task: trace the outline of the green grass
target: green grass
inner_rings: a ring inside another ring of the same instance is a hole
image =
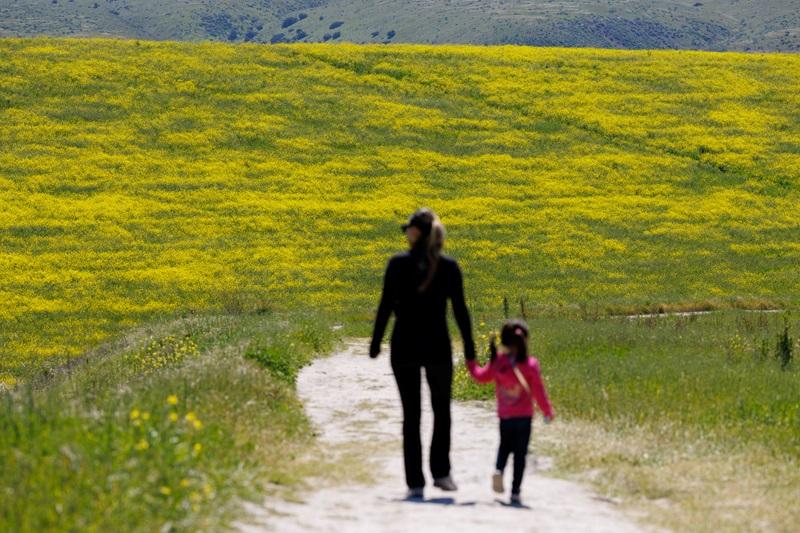
[[[556,474],[592,483],[601,494],[620,500],[644,525],[679,531],[734,531],[751,530],[792,531],[800,515],[795,499],[800,485],[800,375],[796,359],[800,346],[797,337],[800,321],[788,314],[730,311],[690,316],[610,317],[587,313],[577,318],[531,318],[531,352],[539,358],[545,382],[558,419],[551,426],[534,430],[534,452],[556,458]],[[460,399],[492,399],[493,387],[474,384],[461,364],[456,371],[454,393]],[[785,368],[780,357],[779,342],[787,325],[794,359]]]
[[[317,353],[329,350],[335,340],[327,320],[317,313],[269,313],[190,317],[137,328],[86,359],[0,395],[0,531],[40,531],[97,530],[104,531],[217,530],[237,515],[237,502],[244,497],[258,501],[278,488],[294,486],[302,478],[302,463],[314,445],[308,423],[295,396],[293,382],[297,369]],[[278,370],[266,360],[282,362]]]
[[[591,483],[603,495],[619,500],[643,525],[677,531],[794,531],[800,514],[796,499],[800,486],[800,376],[798,364],[800,320],[789,314],[730,311],[691,316],[609,317],[587,313],[582,317],[530,318],[532,353],[539,358],[548,391],[556,413],[556,423],[544,428],[537,420],[532,447],[536,454],[555,458],[555,474]],[[461,364],[456,368],[454,395],[462,399],[494,399],[493,387],[475,385]],[[793,360],[784,368],[778,346],[787,325]]]
[[[617,504],[645,527],[671,531],[704,532],[777,531],[791,533],[800,519],[797,496],[800,485],[800,460],[775,453],[773,449],[757,444],[744,445],[734,440],[723,440],[706,429],[667,422],[657,425],[620,425],[612,422],[589,423],[576,419],[562,420],[545,428],[539,426],[534,430],[533,447],[536,454],[555,458],[555,469],[548,474],[562,476],[594,485],[595,490]]]
[[[476,316],[496,316],[504,296],[526,296],[533,311],[559,312],[598,307],[600,312],[650,308],[793,307],[800,301],[794,266],[800,261],[800,224],[794,210],[800,196],[798,165],[800,56],[463,46],[273,46],[65,39],[0,40],[0,92],[0,204],[0,296],[8,304],[0,309],[0,382],[23,380],[48,365],[60,365],[111,335],[167,314],[216,308],[232,293],[283,305],[325,308],[349,320],[370,321],[387,257],[406,246],[397,226],[416,208],[427,204],[439,213],[449,232],[445,250],[461,262],[469,301]]]
[[[698,430],[733,446],[762,445],[776,454],[800,458],[800,376],[796,360],[784,370],[776,354],[779,333],[783,331],[784,315],[780,313],[729,312],[705,315],[638,318],[593,318],[583,319],[535,318],[531,320],[531,350],[540,360],[552,401],[561,416],[604,425],[658,427],[665,424]],[[493,388],[474,385],[461,366],[456,376],[455,396],[466,399],[491,398]],[[799,351],[800,320],[792,318],[789,328],[794,354]]]
[[[0,297],[0,383],[17,388],[2,395],[0,518],[20,529],[207,529],[226,523],[237,499],[297,481],[301,473],[285,461],[312,444],[291,384],[311,353],[329,348],[334,317],[343,334],[368,334],[386,258],[405,247],[397,226],[414,208],[427,204],[438,210],[448,229],[447,251],[462,263],[469,302],[480,334],[497,324],[503,297],[527,299],[534,340],[559,415],[571,423],[657,437],[662,449],[696,445],[729,458],[752,452],[786,466],[798,458],[797,363],[784,370],[771,355],[783,317],[732,312],[694,318],[610,319],[609,314],[646,310],[798,307],[798,170],[800,61],[796,56],[479,47],[239,46],[207,44],[37,39],[0,40],[0,127]],[[598,447],[596,454],[564,453],[564,463],[578,469],[615,464],[610,476],[643,463],[644,447]],[[649,498],[665,494],[655,471],[632,478]],[[491,391],[467,384],[461,371],[455,389],[461,398],[488,397]],[[771,480],[792,491],[795,477],[772,474]],[[713,483],[727,473],[703,473]]]

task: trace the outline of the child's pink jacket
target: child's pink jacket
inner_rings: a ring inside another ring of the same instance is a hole
[[[521,384],[513,370],[512,361],[507,353],[498,353],[497,358],[483,367],[479,366],[475,360],[467,360],[467,368],[474,379],[480,383],[495,382],[498,416],[502,419],[533,416],[532,400]],[[537,404],[545,416],[553,417],[552,407],[547,396],[541,376],[538,360],[529,356],[526,362],[519,364],[520,369]]]

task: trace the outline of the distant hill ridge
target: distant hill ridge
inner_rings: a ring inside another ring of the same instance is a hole
[[[576,0],[571,2],[549,0],[254,0],[245,3],[231,0],[203,0],[192,2],[173,0],[6,0],[0,4],[0,36],[111,36],[158,40],[206,40],[271,43],[284,42],[328,42],[347,41],[360,43],[401,42],[432,43],[508,44],[618,48],[658,48],[757,51],[800,51],[800,0],[629,0]]]

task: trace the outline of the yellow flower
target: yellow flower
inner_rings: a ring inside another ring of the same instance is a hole
[[[179,418],[178,414],[175,412],[170,412],[168,416],[168,417],[171,422],[176,422]]]
[[[190,481],[189,480],[184,478],[179,482],[180,487],[185,488],[189,486],[190,485]]]
[[[202,450],[202,444],[200,443],[195,443],[193,447],[193,452],[195,456],[200,454]]]
[[[142,420],[146,421],[150,419],[150,413],[146,411],[145,411],[141,413],[141,416]]]
[[[171,490],[170,488],[166,486],[161,486],[163,487],[160,487],[159,491],[161,494],[166,496],[171,494]]]
[[[192,423],[195,430],[199,430],[202,429],[203,425],[201,421],[196,419],[195,419]]]
[[[130,419],[132,420],[136,420],[138,419],[140,415],[140,411],[137,409],[133,409],[130,413]]]
[[[197,420],[197,419],[196,415],[192,412],[188,412],[185,416],[185,420],[189,422],[193,422],[193,421]]]
[[[169,395],[167,399],[167,403],[170,405],[177,405],[178,403],[178,397],[175,395]]]
[[[146,439],[142,439],[135,445],[135,449],[141,451],[146,450],[149,448],[149,444]]]

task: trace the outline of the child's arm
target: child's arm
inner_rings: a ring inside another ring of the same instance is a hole
[[[532,393],[537,404],[544,414],[546,420],[553,418],[553,412],[552,407],[546,392],[542,378],[538,361],[536,361],[530,368],[530,374]]]
[[[488,383],[494,380],[494,373],[493,366],[491,361],[486,364],[486,366],[482,367],[473,359],[466,361],[467,369],[474,380],[480,383]]]

